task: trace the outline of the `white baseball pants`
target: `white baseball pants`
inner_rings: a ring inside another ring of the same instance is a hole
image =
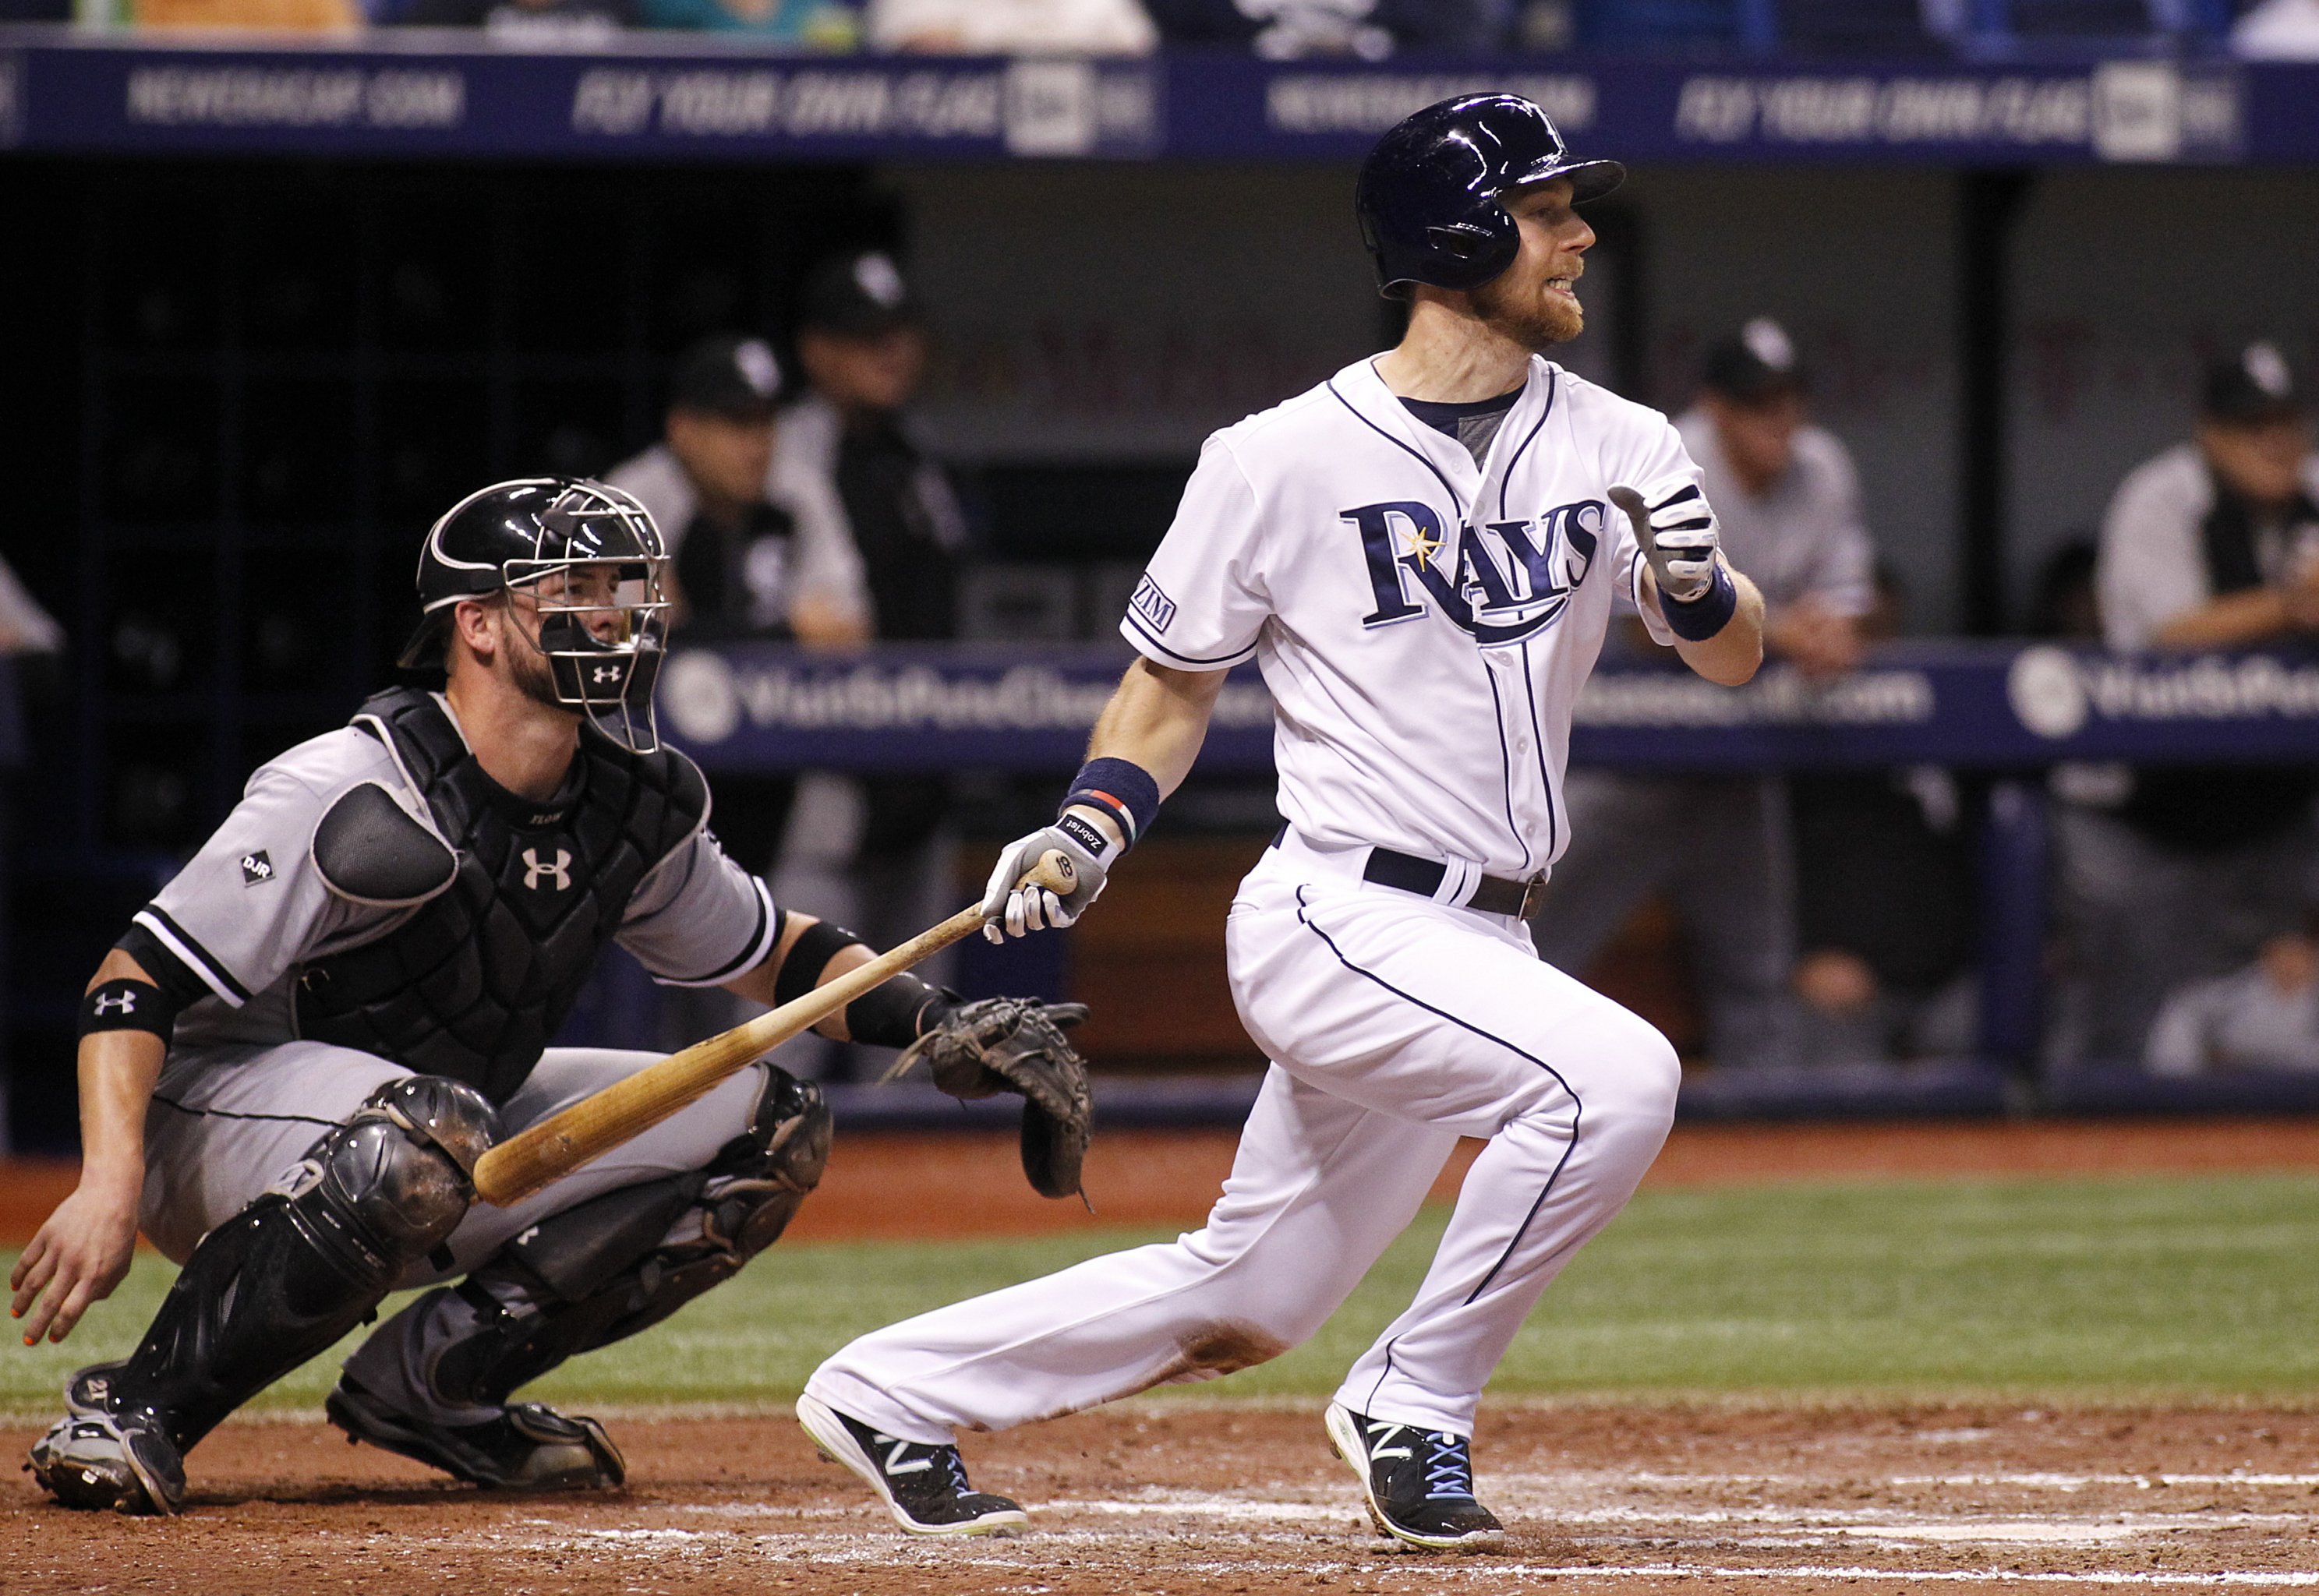
[[[854,1340],[816,1371],[808,1393],[897,1438],[925,1444],[1068,1413],[1164,1383],[1212,1378],[1274,1357],[1313,1334],[1413,1217],[1459,1137],[1485,1138],[1419,1295],[1348,1373],[1338,1400],[1376,1418],[1470,1436],[1481,1390],[1538,1295],[1575,1252],[1621,1209],[1658,1150],[1672,1120],[1679,1069],[1672,1046],[1646,1022],[1537,959],[1525,925],[1359,880],[1366,851],[1322,852],[1291,834],[1244,881],[1226,928],[1229,971],[1242,1022],[1274,1061],[1241,1141],[1233,1169],[1205,1228],[1169,1243],[1126,1250],[910,1320]]]

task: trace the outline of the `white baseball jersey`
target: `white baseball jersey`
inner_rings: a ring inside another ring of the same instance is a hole
[[[889,1436],[926,1444],[1070,1411],[1162,1382],[1214,1377],[1275,1355],[1313,1334],[1412,1217],[1460,1135],[1486,1139],[1417,1297],[1347,1373],[1337,1400],[1375,1420],[1467,1435],[1486,1380],[1541,1291],[1633,1192],[1671,1123],[1680,1069],[1672,1046],[1646,1023],[1539,959],[1523,923],[1365,879],[1366,843],[1511,876],[1541,870],[1567,842],[1559,797],[1573,699],[1599,653],[1616,588],[1634,594],[1641,561],[1625,517],[1608,509],[1607,488],[1624,482],[1656,499],[1698,475],[1666,419],[1534,359],[1524,390],[1478,464],[1462,444],[1412,417],[1364,360],[1308,393],[1213,437],[1123,628],[1158,663],[1210,671],[1256,657],[1277,702],[1280,806],[1295,826],[1242,882],[1225,928],[1228,976],[1240,1017],[1272,1062],[1224,1190],[1204,1229],[926,1314],[854,1340],[816,1371],[807,1393]]]
[[[1632,485],[1652,500],[1700,477],[1672,424],[1664,417],[1533,356],[1524,390],[1479,464],[1461,444],[1412,416],[1365,358],[1303,395],[1212,436],[1122,626],[1124,636],[1158,664],[1219,670],[1255,657],[1278,708],[1276,749],[1281,812],[1301,835],[1322,846],[1371,844],[1521,878],[1547,867],[1568,843],[1561,791],[1573,703],[1598,656],[1618,587],[1633,598],[1643,565],[1628,520],[1607,503],[1610,485]]]

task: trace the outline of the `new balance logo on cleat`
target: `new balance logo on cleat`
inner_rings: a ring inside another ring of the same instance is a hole
[[[1357,1413],[1340,1403],[1330,1404],[1325,1425],[1334,1449],[1359,1474],[1370,1517],[1383,1533],[1407,1545],[1430,1550],[1470,1552],[1500,1549],[1506,1540],[1503,1526],[1474,1495],[1468,1438],[1448,1431],[1430,1431]]]
[[[852,1471],[873,1490],[902,1528],[912,1534],[930,1536],[1011,1536],[1027,1528],[1027,1514],[1012,1500],[971,1489],[957,1447],[910,1442],[880,1431],[808,1395],[798,1399],[797,1419],[825,1456]]]

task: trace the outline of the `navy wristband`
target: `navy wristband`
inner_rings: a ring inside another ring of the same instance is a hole
[[[1701,643],[1713,637],[1728,624],[1736,612],[1737,598],[1736,586],[1727,570],[1718,562],[1709,591],[1689,601],[1674,600],[1662,592],[1659,596],[1662,613],[1670,630],[1682,639]]]
[[[1130,761],[1108,757],[1087,760],[1075,778],[1062,806],[1063,809],[1080,803],[1111,815],[1119,824],[1123,838],[1123,852],[1135,844],[1155,818],[1162,799],[1157,781],[1150,773]]]

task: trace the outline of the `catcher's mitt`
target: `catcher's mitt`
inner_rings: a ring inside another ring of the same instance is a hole
[[[995,997],[960,1005],[903,1051],[885,1078],[895,1079],[923,1058],[937,1087],[961,1099],[985,1097],[1010,1090],[1025,1098],[1020,1146],[1024,1174],[1034,1189],[1052,1199],[1080,1192],[1082,1161],[1091,1136],[1092,1101],[1084,1062],[1062,1032],[1086,1019],[1089,1010],[1082,1004],[1047,1005],[1034,999]]]

